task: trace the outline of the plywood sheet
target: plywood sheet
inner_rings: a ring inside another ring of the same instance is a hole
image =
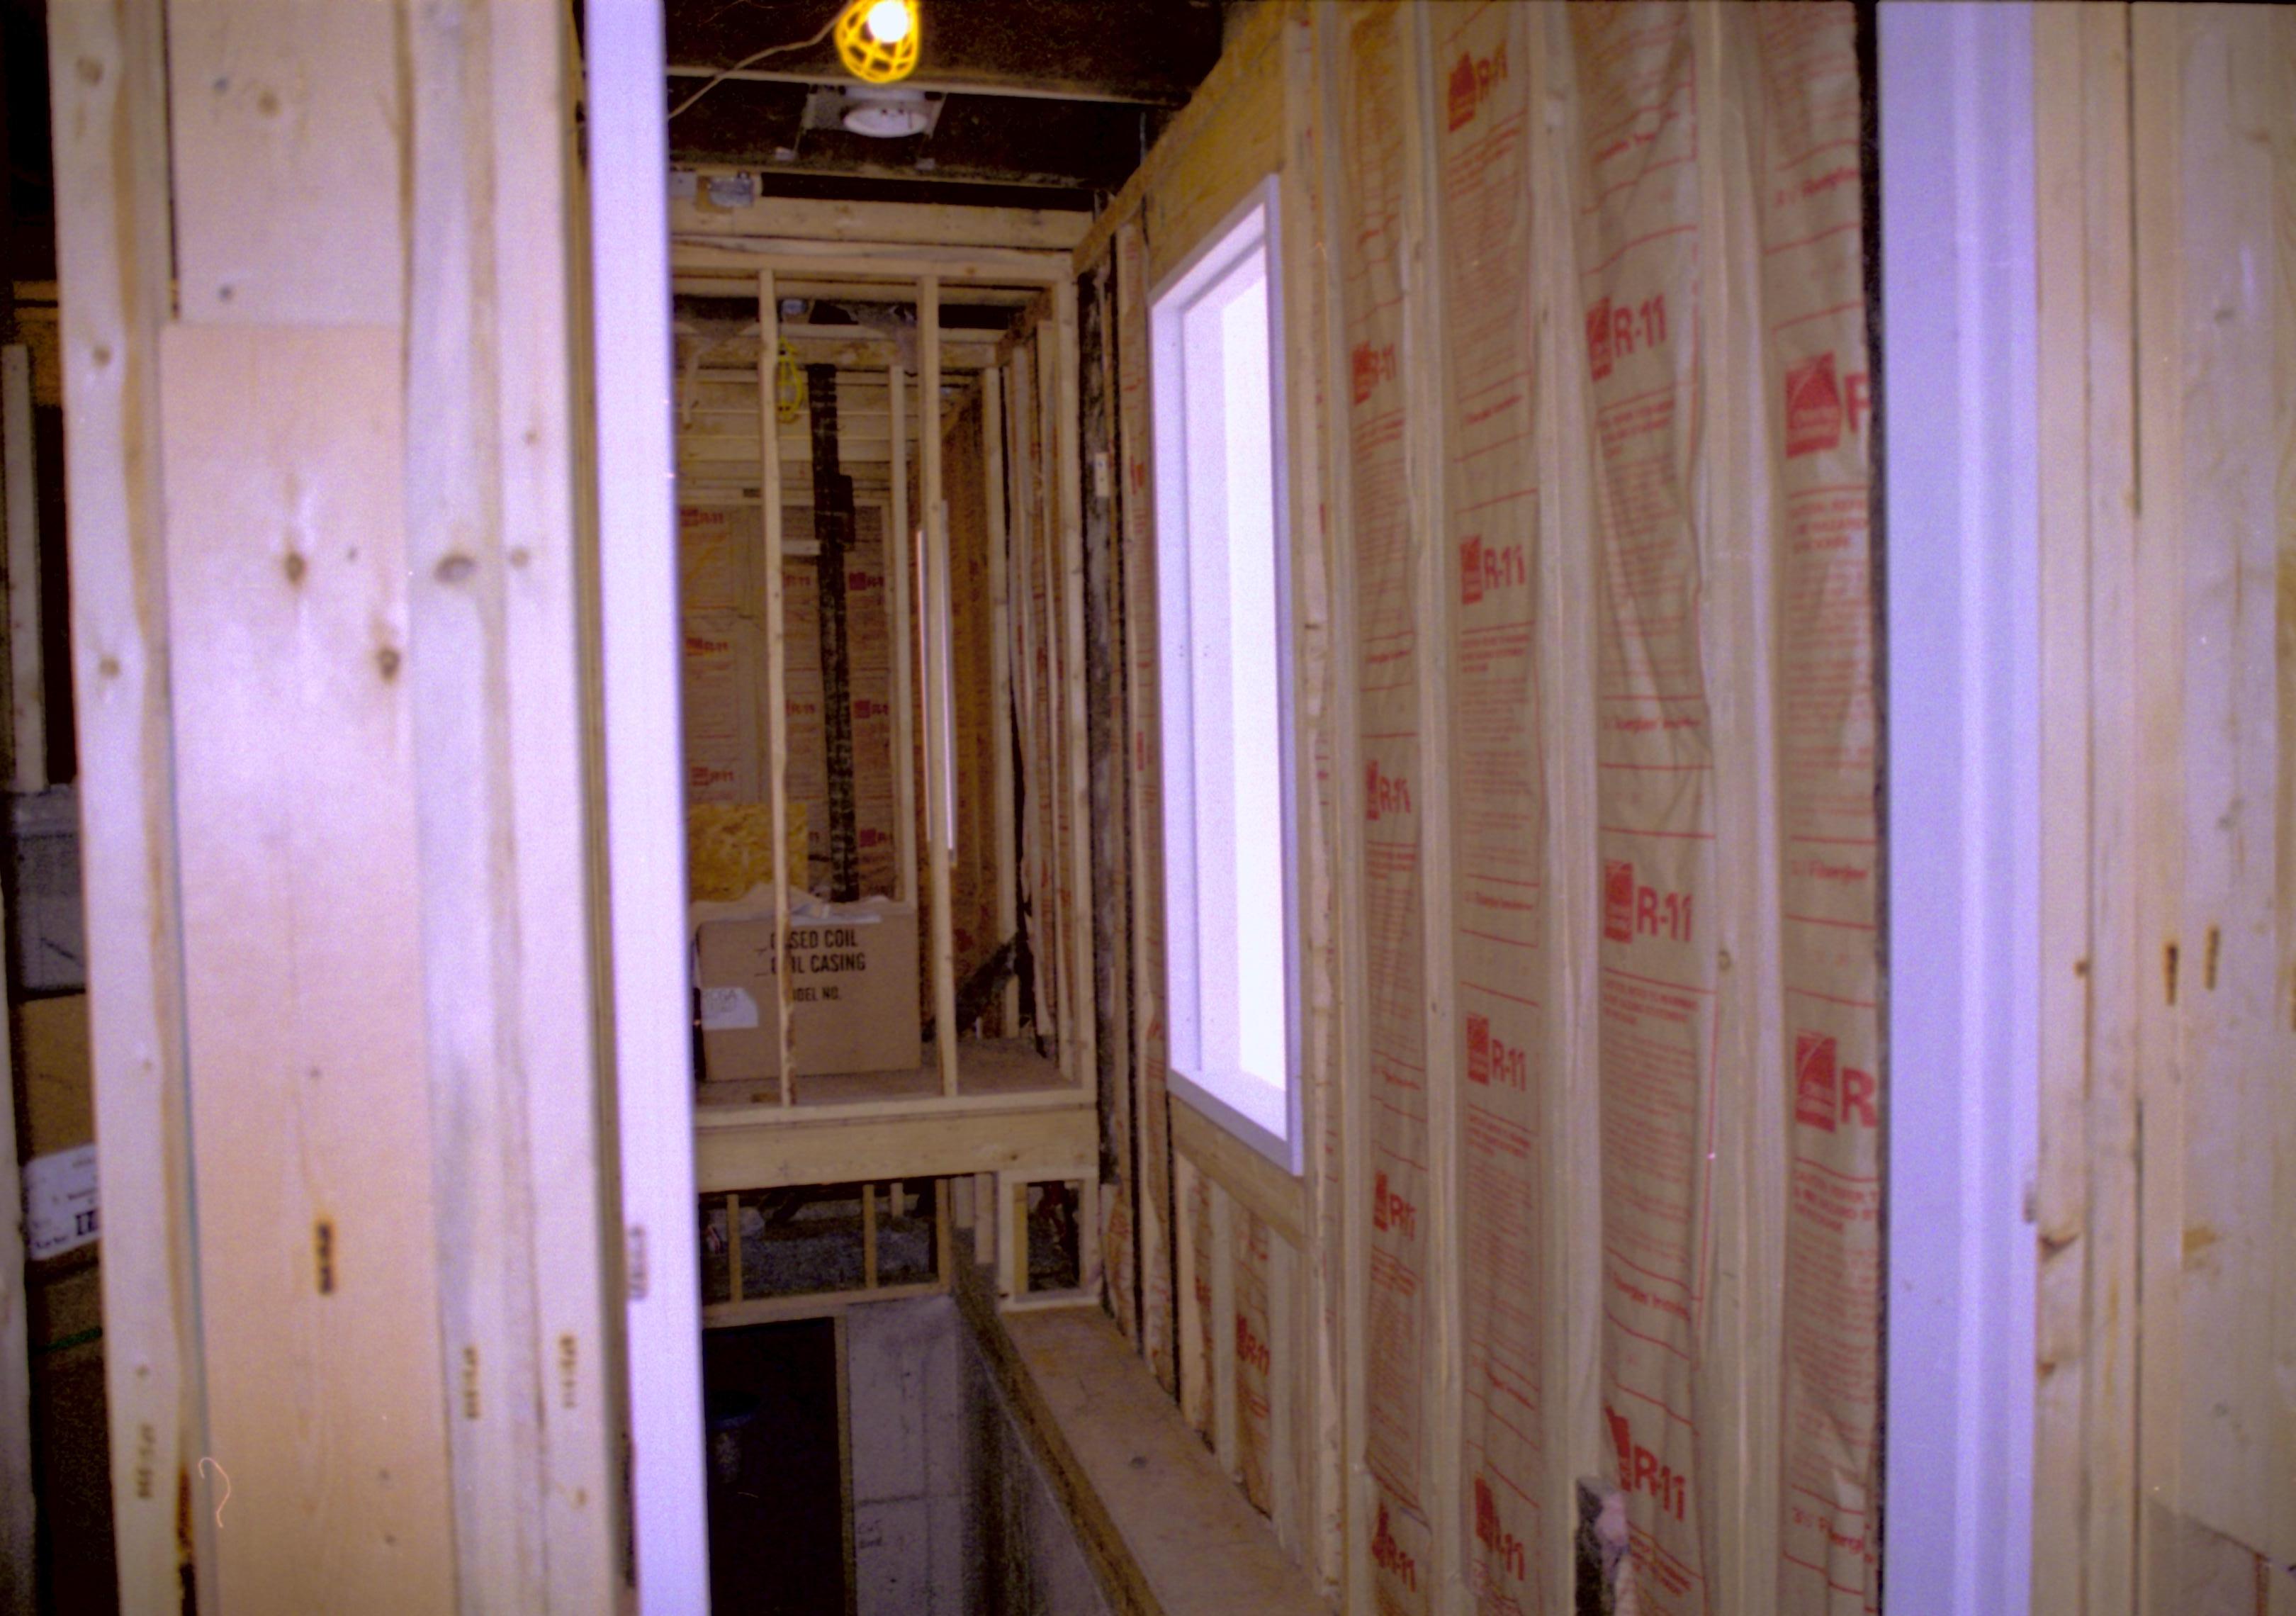
[[[400,676],[406,651],[399,334],[392,329],[178,326],[166,332],[161,365],[186,994],[211,1456],[239,1508],[217,1533],[213,1576],[224,1604],[251,1608],[445,1612],[454,1607],[431,1192],[410,730]]]
[[[166,8],[181,317],[192,323],[340,324],[394,323],[402,314],[404,198],[401,179],[405,79],[400,8],[388,0],[175,0]]]

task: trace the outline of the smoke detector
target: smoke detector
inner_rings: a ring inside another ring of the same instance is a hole
[[[877,138],[899,138],[929,132],[936,119],[938,107],[929,103],[924,91],[906,88],[854,86],[844,90],[846,104],[841,115],[842,126],[850,132]]]
[[[809,92],[802,121],[807,129],[839,129],[873,138],[895,139],[931,133],[937,123],[944,98],[916,88],[853,84],[816,86]]]

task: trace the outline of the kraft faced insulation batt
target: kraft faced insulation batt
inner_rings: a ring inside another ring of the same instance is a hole
[[[1763,1607],[1833,1616],[1878,1610],[1879,1048],[1869,420],[1855,13],[1847,6],[1649,4],[1288,7],[1282,26],[1242,38],[1152,160],[1136,209],[1111,230],[1134,862],[1132,981],[1142,1148],[1135,1163],[1145,1349],[1208,1442],[1232,1442],[1232,1472],[1324,1587],[1387,1613],[1440,1610],[1559,1613],[1570,1523],[1553,1453],[1624,1495],[1639,1610],[1670,1616]],[[1177,262],[1275,165],[1284,174],[1283,274],[1297,700],[1311,932],[1302,944],[1309,1139],[1299,1194],[1309,1252],[1259,1218],[1218,1163],[1178,1152],[1166,1188],[1154,592],[1144,275]],[[1560,1136],[1592,1142],[1571,1206],[1554,1180]],[[1580,1271],[1597,1318],[1557,1314],[1556,1286]],[[1546,1353],[1562,1339],[1587,1343],[1563,1387]],[[1164,1219],[1177,1219],[1178,1275],[1164,1277]]]

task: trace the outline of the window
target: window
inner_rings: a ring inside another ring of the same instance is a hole
[[[1152,296],[1151,308],[1164,783],[1165,883],[1170,1068],[1184,1095],[1290,1171],[1299,1171],[1290,608],[1283,511],[1278,288],[1275,267],[1273,177]]]

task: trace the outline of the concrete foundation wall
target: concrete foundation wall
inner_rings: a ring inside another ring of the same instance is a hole
[[[1004,1403],[954,1301],[945,1296],[856,1306],[846,1316],[857,1616],[1103,1616],[1110,1608],[1032,1450]]]

